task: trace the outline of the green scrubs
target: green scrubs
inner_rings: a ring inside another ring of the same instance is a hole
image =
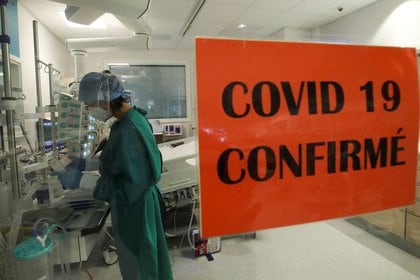
[[[124,279],[135,280],[162,280],[173,279],[171,266],[162,221],[158,197],[159,191],[157,184],[160,179],[161,169],[161,161],[160,154],[150,127],[143,110],[133,107],[118,121],[112,126],[109,140],[100,157],[101,164],[100,169],[101,176],[98,180],[93,194],[96,199],[107,201],[111,203],[111,213],[114,237],[116,238],[119,257],[120,269]]]

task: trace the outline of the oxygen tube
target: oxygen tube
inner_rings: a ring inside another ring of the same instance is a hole
[[[32,236],[39,242],[42,247],[45,247],[45,243],[48,238],[52,239],[51,236],[54,231],[58,229],[60,230],[60,237],[63,242],[61,246],[58,246],[60,241],[56,240],[54,246],[59,250],[58,255],[60,261],[60,265],[62,274],[70,274],[70,262],[66,260],[66,249],[65,247],[67,242],[68,233],[66,229],[61,225],[52,219],[50,218],[39,218],[35,223],[32,229]],[[48,224],[49,221],[52,224]]]

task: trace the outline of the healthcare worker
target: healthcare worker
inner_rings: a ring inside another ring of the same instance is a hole
[[[161,161],[160,154],[144,110],[130,106],[121,81],[114,75],[105,75],[101,73],[92,72],[85,75],[81,81],[79,93],[79,100],[84,100],[90,109],[96,106],[96,116],[101,116],[105,119],[109,111],[118,119],[112,126],[108,141],[100,156],[100,175],[93,193],[94,198],[111,203],[111,213],[113,233],[116,241],[120,270],[125,280],[168,280],[173,279],[171,266],[161,216],[159,201],[159,190],[157,184],[161,175]]]
[[[79,98],[77,99],[87,105],[89,109],[89,115],[94,118],[94,122],[100,125],[102,130],[104,131],[103,136],[107,136],[109,133],[109,129],[116,119],[114,118],[109,110],[109,84],[107,78],[112,73],[108,70],[104,70],[102,74],[94,72],[84,76],[82,80],[77,82],[77,91],[72,93]],[[107,141],[107,137],[104,137],[95,149],[95,153],[87,156],[81,154],[78,158],[74,156],[68,158],[69,162],[65,167],[63,171],[59,171],[55,172],[58,176],[60,182],[64,189],[73,189],[82,188],[92,190],[96,184],[98,176],[95,172],[85,172],[88,171],[97,171],[99,168],[99,160],[96,154],[101,151],[104,145]],[[83,93],[79,96],[79,91]]]

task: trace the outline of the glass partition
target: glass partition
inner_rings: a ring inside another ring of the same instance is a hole
[[[419,164],[420,160],[420,153],[417,160],[416,198],[414,204],[399,208],[362,215],[361,216],[348,219],[348,221],[364,229],[370,233],[385,240],[394,245],[418,257],[420,256],[420,175],[420,168]],[[418,66],[420,66],[420,52],[418,52]],[[420,72],[419,74],[419,81],[420,79]]]
[[[131,95],[131,101],[133,105],[138,106],[146,110],[150,119],[176,119],[177,121],[189,118],[187,97],[188,93],[188,87],[187,64],[168,65],[164,64],[158,65],[126,64],[120,65],[116,64],[112,64],[108,66],[112,73],[121,77],[126,89]]]

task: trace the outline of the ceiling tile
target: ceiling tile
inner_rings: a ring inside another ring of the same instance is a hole
[[[19,0],[18,2],[28,9],[28,10],[32,12],[35,11],[45,11],[43,12],[52,11],[64,11],[66,5],[64,4],[59,3],[45,0]]]
[[[300,28],[308,29],[312,29],[323,26],[328,23],[333,21],[337,18],[336,17],[320,16],[316,16],[318,17],[314,17],[310,20],[298,26]]]
[[[169,49],[171,48],[167,46],[171,46],[173,45],[175,40],[175,36],[168,35],[170,36],[168,37],[167,35],[169,34],[163,34],[165,35],[159,34],[154,39],[152,35],[151,41],[150,39],[149,42],[149,48],[152,49]]]
[[[293,8],[293,11],[298,12],[310,14],[322,14],[326,11],[331,9],[335,9],[337,6],[337,0],[326,0],[318,1],[308,0],[304,0],[299,3]]]
[[[228,26],[218,35],[229,37],[246,39],[253,38],[257,38],[258,36],[257,34],[258,30],[262,27],[258,26],[255,26],[249,25],[245,28],[238,28],[236,24],[232,24]]]
[[[207,0],[198,14],[185,36],[181,38],[179,35],[188,21],[197,4],[201,3],[201,0],[151,0],[149,9],[143,17],[151,27],[153,35],[150,39],[150,45],[157,48],[193,48],[194,36],[230,36],[263,38],[285,27],[309,29],[322,26],[363,7],[373,3],[378,0],[323,0],[319,1],[309,0]],[[19,4],[22,5],[59,38],[63,41],[68,38],[79,38],[113,36],[126,37],[131,33],[125,26],[110,22],[108,28],[104,30],[90,30],[70,28],[65,24],[64,19],[59,17],[57,11],[64,11],[65,5],[57,2],[45,0],[19,0]],[[238,30],[237,25],[244,21],[248,26],[247,30]],[[124,0],[114,0],[115,5],[124,5]],[[344,7],[342,13],[337,10],[338,6]]]
[[[178,33],[185,23],[185,20],[175,19],[159,18],[151,17],[147,19],[147,22],[153,27],[152,32],[152,33],[157,32],[171,32]]]
[[[176,19],[184,19],[191,14],[192,10],[195,6],[195,1],[185,0],[167,1],[169,0],[151,0],[150,4],[149,9],[146,13],[146,18],[150,16],[151,17],[159,18]],[[172,2],[174,3],[167,3]]]
[[[268,25],[282,25],[282,27],[296,27],[300,26],[313,18],[314,18],[314,16],[299,12],[290,11],[282,14],[272,20]]]
[[[206,3],[216,3],[225,5],[226,4],[232,4],[237,5],[248,6],[255,2],[255,0],[207,0]]]
[[[238,23],[236,25],[240,23],[243,23],[247,25],[257,25],[262,26],[268,23],[274,19],[274,18],[278,17],[283,13],[285,13],[278,10],[272,10],[264,9],[255,8],[251,9],[248,9],[234,20],[234,23]]]
[[[223,4],[217,3],[206,3],[201,10],[197,16],[199,18],[206,21],[220,21],[231,22],[239,16],[245,11],[246,11],[247,7],[242,5]]]
[[[177,46],[178,49],[194,49],[195,47],[195,36],[185,36],[179,43]]]
[[[228,24],[225,22],[216,21],[206,22],[204,21],[200,18],[198,18],[192,25],[187,34],[189,35],[202,36],[217,36]]]
[[[355,11],[363,7],[369,6],[370,5],[378,1],[379,0],[351,0],[353,1],[340,0],[340,6],[344,7],[343,8],[343,12],[345,12],[347,8],[348,9],[352,11]]]
[[[303,0],[257,0],[250,6],[253,8],[260,8],[274,10],[287,11],[291,9],[301,2]]]

